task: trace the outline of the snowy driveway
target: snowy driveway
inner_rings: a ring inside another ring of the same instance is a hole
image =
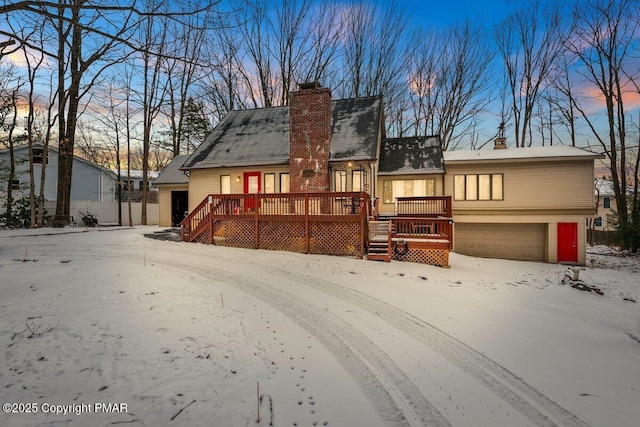
[[[605,290],[604,297],[558,285],[563,266],[480,259],[452,255],[451,269],[397,262],[386,264],[343,258],[227,248],[153,240],[142,236],[155,228],[30,236],[28,232],[0,232],[1,322],[0,345],[5,353],[0,370],[1,403],[31,403],[40,410],[32,414],[0,413],[0,425],[110,425],[128,422],[133,425],[416,426],[634,425],[640,414],[637,402],[640,397],[640,323],[636,301],[640,285],[633,270],[585,269],[582,279]],[[124,403],[126,411],[105,410],[98,402]],[[68,413],[52,413],[51,407]]]

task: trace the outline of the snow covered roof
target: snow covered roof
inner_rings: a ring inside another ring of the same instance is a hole
[[[153,182],[154,185],[171,184],[184,184],[188,183],[188,177],[180,169],[186,160],[190,155],[178,155],[162,170],[157,178]]]
[[[107,168],[101,166],[93,162],[80,157],[74,154],[73,157],[74,161],[78,161],[96,169],[103,173],[111,175],[115,177],[116,175],[113,171]],[[14,147],[14,153],[24,152],[28,150],[28,144],[23,144]],[[59,154],[59,149],[50,145],[49,144],[48,151],[54,153]],[[33,148],[44,148],[44,145],[40,142],[33,142]],[[5,154],[9,153],[9,148],[0,149],[0,154]]]
[[[129,173],[128,178],[133,179],[143,179],[143,170],[130,170]],[[159,171],[148,171],[147,176],[150,179],[156,179],[159,175]],[[127,178],[127,168],[121,168],[120,173],[123,178]],[[110,169],[113,173],[117,174],[117,169]]]
[[[595,186],[595,195],[603,197],[611,197],[615,196],[613,185],[613,181],[608,179],[602,178],[595,178],[594,184]],[[633,194],[633,186],[627,186],[627,195]]]
[[[185,162],[181,169],[190,169],[266,165],[289,164],[289,106],[236,111],[230,111],[218,124],[207,138]],[[380,97],[370,97],[338,100],[333,100],[331,104],[332,112],[332,124],[331,161],[375,159],[381,126],[382,114],[382,101]]]
[[[435,136],[424,137],[416,137],[394,138],[384,139],[381,144],[379,170],[379,175],[419,174],[440,173],[444,173],[443,153],[441,147],[439,137]]]
[[[582,148],[571,146],[559,146],[528,147],[501,149],[466,150],[454,151],[446,151],[444,154],[445,163],[460,163],[480,161],[498,162],[505,161],[530,161],[534,159],[541,161],[549,161],[561,159],[594,159],[603,157],[601,154],[595,153]]]

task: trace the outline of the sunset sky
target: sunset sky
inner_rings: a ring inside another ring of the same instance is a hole
[[[456,0],[452,1],[432,0],[396,0],[397,7],[405,7],[409,20],[406,24],[409,29],[419,28],[426,29],[444,29],[465,21],[471,21],[478,24],[487,30],[487,37],[491,37],[496,26],[512,12],[523,5],[526,1],[520,0]],[[583,99],[583,104],[588,112],[602,115],[603,100],[596,88],[587,86],[584,79],[577,79],[574,86],[575,90],[587,95]],[[640,94],[631,87],[624,98],[625,107],[633,122],[637,122],[640,111]],[[491,114],[487,115],[483,121],[483,134],[490,139],[498,127],[500,106],[496,106]],[[494,62],[496,69],[496,75],[502,72],[502,62],[497,56]],[[24,64],[24,59],[18,54],[10,56],[19,66]],[[382,0],[365,0],[382,7],[390,4]],[[350,0],[341,0],[346,4],[350,4]],[[223,0],[223,5],[232,0]]]

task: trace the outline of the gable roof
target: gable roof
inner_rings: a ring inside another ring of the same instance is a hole
[[[161,171],[157,178],[153,181],[153,185],[174,184],[188,184],[188,176],[180,170],[183,164],[190,155],[179,155],[174,157],[170,163]]]
[[[379,175],[418,174],[444,173],[443,153],[441,147],[439,137],[435,136],[424,136],[420,137],[389,138],[381,141],[379,169]]]
[[[74,160],[87,165],[96,169],[100,172],[110,175],[115,178],[117,178],[117,174],[111,170],[90,161],[77,156],[74,153],[73,158]],[[14,147],[14,152],[20,152],[28,150],[28,144],[22,144]],[[31,148],[44,148],[43,143],[39,142],[34,142]],[[53,152],[59,155],[59,151],[57,147],[49,146],[47,151]],[[0,149],[0,154],[8,153],[10,148]]]
[[[184,163],[180,169],[187,170],[191,169],[289,164],[289,106],[283,106],[248,110],[231,111],[222,119],[206,139]],[[377,143],[380,136],[382,115],[382,101],[380,97],[369,97],[338,100],[331,101],[332,117],[332,136],[330,161],[376,159]]]
[[[465,163],[471,163],[479,161],[490,162],[529,162],[533,160],[542,161],[589,159],[603,158],[603,155],[573,146],[567,146],[557,145],[555,146],[523,147],[518,148],[498,149],[493,149],[449,151],[444,152],[444,159],[446,164]]]
[[[596,196],[605,197],[614,197],[615,195],[613,181],[605,178],[595,178],[594,183],[594,192]],[[626,195],[633,195],[633,186],[629,185],[626,188]]]

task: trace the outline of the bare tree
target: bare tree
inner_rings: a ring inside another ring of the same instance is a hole
[[[406,57],[403,53],[401,40],[406,33],[407,13],[395,1],[387,2],[379,9],[378,3],[371,3],[362,1],[351,6],[347,13],[342,17],[345,34],[343,81],[339,91],[343,97],[384,96],[389,104],[393,103],[394,97],[398,95],[406,85],[407,75],[402,72],[406,67]]]
[[[228,112],[236,108],[246,109],[249,105],[248,100],[254,98],[248,93],[249,81],[249,73],[245,68],[245,62],[241,52],[241,40],[236,31],[228,28],[220,28],[207,43],[206,48],[207,56],[211,58],[210,71],[204,74],[199,82],[200,91],[209,106],[211,114],[217,123]],[[251,106],[256,106],[255,99]]]
[[[391,119],[397,119],[402,116],[407,83],[409,77],[407,72],[409,56],[406,51],[412,49],[412,44],[404,39],[408,35],[407,12],[396,2],[367,2],[361,1],[344,8],[341,20],[343,27],[342,39],[344,44],[341,54],[340,80],[336,82],[335,93],[340,97],[347,98],[351,97],[382,96],[385,101],[385,112],[387,119],[387,130],[398,127]]]
[[[127,56],[121,52],[113,57],[109,56],[118,45],[127,46],[130,50],[141,50],[131,39],[131,34],[147,17],[162,16],[178,21],[182,18],[214,7],[218,2],[194,3],[196,9],[182,7],[184,2],[180,2],[180,7],[172,7],[172,3],[168,0],[157,2],[152,9],[138,7],[139,1],[117,0],[108,4],[94,0],[76,0],[38,1],[16,0],[5,2],[0,8],[0,13],[10,15],[17,21],[23,19],[24,14],[37,17],[49,23],[54,30],[52,36],[53,44],[42,52],[58,62],[58,128],[59,146],[58,181],[56,215],[56,224],[63,225],[69,222],[69,213],[73,154],[75,146],[75,135],[81,100],[87,96],[102,73],[112,65],[121,61]],[[0,28],[0,34],[10,37],[30,48],[35,48],[27,40],[23,40]]]
[[[2,122],[3,130],[8,133],[4,142],[8,148],[9,154],[9,160],[6,193],[6,201],[5,224],[10,226],[17,225],[13,216],[13,207],[14,199],[13,192],[14,182],[20,182],[16,180],[16,159],[14,149],[21,138],[15,136],[15,132],[17,125],[19,92],[25,83],[18,78],[13,88],[5,87],[2,94]],[[9,123],[5,122],[7,117],[9,117]]]
[[[158,17],[149,16],[141,27],[139,43],[143,48],[140,53],[142,64],[142,91],[139,95],[142,112],[143,139],[142,144],[142,168],[143,178],[141,217],[141,225],[147,225],[148,176],[149,168],[149,156],[152,138],[153,125],[167,97],[168,85],[163,73],[164,63],[164,55],[167,50],[167,34],[164,30],[164,22]],[[155,8],[152,1],[149,6]]]
[[[276,94],[273,85],[274,78],[273,61],[269,49],[272,44],[272,36],[268,28],[269,19],[268,15],[269,5],[266,0],[244,0],[243,8],[238,10],[235,17],[236,23],[243,38],[243,45],[255,68],[255,78],[250,74],[245,75],[249,88],[248,92],[254,99],[254,105],[268,107],[275,105]]]
[[[306,66],[321,65],[310,58],[317,54],[317,46],[310,45],[309,40],[317,41],[317,34],[312,38],[309,33],[312,0],[303,0],[294,2],[283,0],[272,2],[265,0],[245,0],[242,8],[236,11],[235,20],[241,35],[244,48],[255,72],[247,72],[244,76],[244,82],[248,87],[248,95],[253,98],[253,105],[266,107],[288,104],[289,93],[298,81],[310,75],[316,75],[316,70],[310,70]],[[240,67],[245,73],[248,68]]]
[[[629,151],[627,140],[628,127],[624,101],[625,95],[629,92],[637,92],[640,72],[637,66],[636,46],[639,40],[640,17],[640,4],[635,0],[589,0],[576,5],[573,14],[575,21],[572,31],[572,37],[567,40],[567,47],[575,55],[577,71],[581,77],[598,90],[600,100],[604,101],[607,121],[606,130],[599,130],[594,117],[589,114],[583,102],[576,107],[602,148],[609,161],[617,209],[618,228],[621,235],[623,248],[637,251],[640,247],[640,218],[632,216],[638,212],[638,192],[631,196],[631,203],[629,207],[626,192],[629,181],[626,168]],[[638,170],[630,180],[638,188]]]
[[[576,109],[576,96],[570,76],[571,66],[567,58],[563,58],[559,63],[556,71],[550,80],[553,91],[547,96],[553,108],[559,115],[558,119],[561,126],[565,127],[569,135],[572,147],[576,145],[576,138],[578,113]]]
[[[517,147],[530,146],[533,142],[530,137],[532,116],[539,97],[548,83],[548,78],[558,57],[562,53],[563,39],[563,26],[560,12],[556,3],[542,3],[538,0],[528,1],[528,6],[517,11],[511,15],[495,28],[497,46],[505,66],[506,77],[510,94],[514,134]]]
[[[440,135],[443,150],[454,149],[475,130],[473,118],[483,112],[492,100],[490,91],[493,87],[489,66],[493,58],[492,50],[482,30],[477,26],[467,22],[441,32],[433,32],[424,37],[420,37],[419,47],[414,54],[414,67],[411,71],[410,89],[414,107],[415,117],[413,125],[416,135],[423,134]]]
[[[207,22],[211,20],[211,13],[205,13],[201,15],[193,15],[180,22],[169,22],[166,28],[174,42],[172,46],[175,53],[162,64],[167,77],[168,89],[168,102],[169,110],[166,114],[170,123],[171,146],[172,156],[180,155],[181,150],[184,116],[187,100],[192,94],[196,82],[208,62],[205,56],[206,43],[210,33],[207,27]]]
[[[29,157],[29,190],[30,212],[30,228],[36,227],[38,223],[36,218],[43,216],[37,212],[44,209],[44,205],[36,203],[35,188],[36,182],[34,172],[34,136],[36,136],[34,123],[35,121],[35,110],[36,98],[35,94],[36,86],[36,79],[38,72],[44,61],[44,55],[40,54],[34,59],[23,43],[22,50],[26,65],[28,84],[28,93],[27,97],[28,107],[28,111],[26,127]],[[22,39],[29,39],[34,34],[39,33],[39,41],[41,46],[43,42],[43,27],[39,26],[34,29],[33,33],[28,36],[23,35]],[[46,159],[41,159],[40,163],[42,168],[46,169]]]

